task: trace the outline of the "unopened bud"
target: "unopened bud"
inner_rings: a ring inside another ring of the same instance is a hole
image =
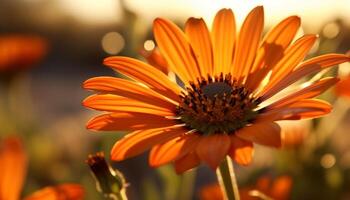
[[[125,180],[123,176],[119,171],[115,170],[106,162],[105,157],[103,152],[99,152],[93,155],[89,155],[87,160],[86,161],[90,168],[96,181],[96,186],[98,191],[102,193],[105,197],[112,199],[121,200],[126,200],[125,189],[126,185]]]

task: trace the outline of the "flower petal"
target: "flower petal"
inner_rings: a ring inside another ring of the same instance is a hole
[[[340,54],[327,54],[325,55],[319,56],[308,60],[304,62],[293,71],[279,81],[273,84],[268,85],[261,94],[262,96],[263,94],[265,100],[276,94],[288,86],[294,83],[300,79],[310,74],[319,72],[324,69],[338,64],[346,62],[350,62],[350,57]]]
[[[192,54],[192,50],[190,45],[185,35],[174,23],[170,21],[165,19],[157,18],[154,22],[153,29],[154,35],[160,50],[162,54],[166,60],[168,64],[170,69],[175,72],[186,85],[191,81],[194,81],[201,76],[195,60]]]
[[[272,109],[259,114],[255,121],[257,123],[265,122],[269,121],[286,120],[295,120],[315,118],[328,114],[332,109],[332,107],[328,102],[316,99],[303,99],[283,107],[277,108]]]
[[[236,162],[241,165],[243,165],[245,166],[251,163],[253,155],[254,150],[252,142],[241,139],[233,135],[231,137],[230,135],[231,141],[231,146],[229,152],[229,156]]]
[[[154,129],[140,130],[134,132],[127,135],[120,140],[116,142],[112,149],[111,154],[111,159],[118,161],[122,160],[138,155],[151,148],[152,146],[163,143],[172,139],[180,136],[186,133],[186,130],[181,127],[175,126],[171,127],[167,127]]]
[[[251,141],[258,144],[275,147],[281,147],[281,129],[279,125],[273,122],[269,122],[265,123],[260,123],[254,124],[238,130],[235,134],[237,136],[245,140]]]
[[[311,129],[312,121],[310,120],[300,120],[294,121],[287,120],[283,121],[280,121],[276,122],[280,125],[282,131],[281,135],[282,139],[282,146],[284,149],[288,148],[292,149],[297,147],[303,144],[308,134],[310,133]]]
[[[232,75],[236,78],[241,81],[247,76],[253,64],[257,51],[260,41],[261,34],[263,29],[264,21],[264,11],[262,6],[258,6],[251,11],[246,18],[239,33],[234,54],[234,60],[231,69]]]
[[[338,96],[341,96],[350,97],[350,79],[349,77],[345,79],[340,81],[341,82],[337,83],[336,88],[335,86],[335,91]]]
[[[214,170],[215,170],[228,153],[231,144],[231,140],[229,136],[225,134],[212,134],[214,135],[203,136],[197,145],[196,150],[196,152],[200,159],[207,164]]]
[[[306,56],[314,44],[318,36],[310,34],[312,35],[305,35],[294,42],[291,46],[287,48],[282,59],[273,67],[271,76],[269,84],[272,84],[282,79],[288,74],[295,69],[295,68]]]
[[[127,57],[115,56],[113,57],[109,57],[104,60],[104,64],[119,72],[148,86],[155,91],[165,96],[174,100],[175,101],[179,101],[179,95],[182,90],[178,85],[174,83],[162,72],[154,67],[147,64],[136,59],[131,58]]]
[[[84,190],[81,185],[75,184],[63,184],[56,186],[46,187],[38,191],[37,191],[24,199],[25,200],[83,200],[84,198]]]
[[[135,82],[119,78],[111,77],[95,77],[85,81],[82,86],[86,89],[106,93],[113,94],[140,101],[152,104],[157,104],[169,108],[173,107],[179,103],[172,101],[160,94],[146,87]]]
[[[26,174],[27,161],[27,157],[25,154],[24,149],[20,140],[16,137],[11,137],[4,139],[1,144],[0,149],[0,168],[1,172],[0,177],[0,199],[13,200],[18,200],[20,196],[20,193],[22,189]]]
[[[214,71],[214,76],[221,73],[225,74],[230,72],[231,65],[233,60],[234,45],[236,37],[236,29],[235,18],[233,13],[231,9],[221,9],[215,16],[212,28],[211,38],[213,46]]]
[[[99,94],[95,95],[92,95],[88,97],[83,101],[83,105],[86,107],[98,110],[104,111],[117,112],[126,111],[145,113],[151,113],[156,115],[167,116],[173,116],[174,114],[172,110],[163,107],[159,107],[162,105],[157,106],[134,100],[127,98],[109,94]]]
[[[272,68],[283,56],[285,50],[292,41],[296,34],[300,26],[300,18],[296,16],[292,16],[283,20],[266,34],[260,47],[257,53],[253,66],[250,70],[248,77],[246,81],[246,87],[252,91],[254,91]]]
[[[196,153],[192,152],[175,161],[174,165],[176,173],[179,174],[180,174],[199,165],[200,164],[200,160]]]
[[[202,77],[207,77],[208,74],[212,75],[213,67],[213,57],[211,40],[209,31],[203,19],[189,18],[185,26],[185,32],[188,38],[194,54],[197,60],[200,71]]]
[[[151,114],[146,113],[128,112],[116,113],[111,113],[98,116],[90,120],[86,125],[87,129],[106,131],[129,131],[159,128],[164,127],[175,125],[177,124],[175,120],[166,118],[162,116]]]
[[[292,188],[292,186],[293,182],[291,177],[284,175],[286,176],[281,176],[276,179],[273,183],[272,185],[270,194],[272,198],[280,200],[285,200],[289,199]]]
[[[155,67],[161,71],[165,74],[167,75],[169,71],[167,62],[161,54],[158,48],[154,48],[153,50],[149,51],[145,50],[141,50],[140,53],[147,61],[150,65]]]
[[[157,145],[153,147],[150,153],[149,162],[151,166],[156,167],[161,165],[166,164],[179,158],[180,158],[194,150],[194,149],[196,145],[199,140],[199,135],[197,134],[190,134],[188,135],[182,136],[178,138],[176,138],[162,144]]]
[[[321,94],[332,86],[336,84],[339,80],[338,78],[328,77],[315,82],[308,86],[298,91],[286,96],[279,100],[273,103],[265,108],[267,110],[283,107],[289,104],[303,99],[307,99],[315,97]]]

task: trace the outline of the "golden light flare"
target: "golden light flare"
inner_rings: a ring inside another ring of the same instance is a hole
[[[328,153],[324,155],[323,155],[320,161],[321,166],[324,168],[328,169],[334,166],[336,162],[336,159],[334,155],[329,153]]]
[[[146,40],[144,43],[144,49],[147,51],[151,51],[155,48],[155,44],[153,40]]]
[[[339,32],[340,32],[340,28],[338,24],[336,22],[332,22],[327,24],[326,24],[322,31],[323,35],[328,38],[331,39],[332,39],[338,36]]]
[[[103,36],[101,43],[103,50],[107,53],[111,55],[115,55],[119,53],[124,47],[125,45],[125,41],[122,35],[117,32],[109,32]]]

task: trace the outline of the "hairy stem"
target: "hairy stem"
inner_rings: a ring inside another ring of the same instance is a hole
[[[236,179],[233,166],[231,159],[227,157],[223,161],[220,165],[216,172],[218,180],[226,198],[224,199],[231,200],[239,200],[240,198]]]

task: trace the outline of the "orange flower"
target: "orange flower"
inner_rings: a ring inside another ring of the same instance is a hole
[[[229,9],[221,9],[216,16],[210,33],[203,19],[190,18],[186,23],[184,32],[169,20],[159,18],[154,21],[154,33],[157,44],[171,71],[177,74],[182,83],[177,84],[169,80],[167,76],[155,67],[132,58],[118,56],[106,58],[104,64],[132,79],[128,80],[111,77],[98,77],[87,80],[82,86],[86,89],[98,92],[85,99],[83,105],[90,108],[109,112],[89,120],[87,129],[110,131],[133,131],[115,144],[111,152],[111,159],[118,161],[123,160],[151,149],[149,161],[151,166],[158,166],[168,163],[174,163],[176,171],[180,173],[196,166],[203,162],[215,169],[227,154],[238,164],[247,165],[252,161],[253,143],[275,147],[281,147],[281,127],[274,121],[283,120],[296,120],[323,116],[331,111],[331,105],[321,100],[313,99],[337,82],[339,78],[327,77],[300,86],[299,90],[279,95],[282,90],[308,75],[317,73],[324,69],[350,60],[348,56],[340,54],[327,54],[302,62],[317,38],[314,34],[306,35],[292,42],[300,24],[300,17],[290,16],[276,26],[260,41],[264,18],[263,7],[259,6],[253,9],[246,18],[239,32],[237,31],[233,12]]]
[[[46,43],[42,38],[35,36],[10,35],[8,36],[0,36],[0,71],[15,71],[19,69],[24,69],[29,67],[36,63],[43,57],[46,52],[47,47]]]
[[[338,96],[343,96],[349,98],[350,98],[350,76],[340,81],[336,84],[335,91]]]
[[[0,168],[1,172],[0,181],[0,199],[7,200],[18,200],[22,189],[26,173],[27,161],[27,157],[25,154],[22,144],[18,138],[12,137],[4,140],[0,145]],[[76,184],[62,184],[57,186],[51,187],[47,187],[34,193],[26,198],[24,200],[79,200],[83,199],[83,190],[81,186]]]
[[[276,178],[273,182],[269,176],[265,176],[260,178],[259,178],[257,182],[254,187],[248,187],[240,189],[240,195],[242,200],[251,200],[268,199],[281,200],[285,200],[289,199],[292,185],[292,181],[291,177],[287,176],[280,176]],[[213,184],[203,187],[200,191],[200,200],[224,200],[222,191],[219,184]],[[262,197],[268,197],[266,198],[260,198]]]

